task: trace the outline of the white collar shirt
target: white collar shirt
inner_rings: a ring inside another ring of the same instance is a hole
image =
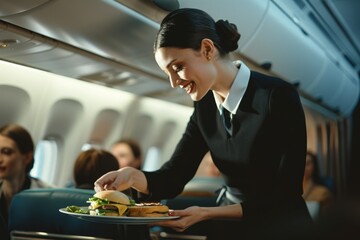
[[[227,109],[231,114],[230,115],[230,116],[232,120],[232,115],[236,114],[238,108],[244,95],[249,82],[250,76],[250,70],[243,62],[239,61],[235,61],[234,63],[239,69],[239,70],[231,86],[228,94],[223,102],[222,101],[220,96],[214,91],[213,92],[214,98],[218,109],[221,116],[223,113],[223,108]],[[232,130],[232,129],[227,129],[227,130],[231,136]]]

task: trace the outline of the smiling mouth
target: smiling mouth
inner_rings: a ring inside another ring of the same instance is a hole
[[[188,82],[190,83],[184,85],[180,85],[180,88],[184,89],[189,95],[193,90],[194,88],[194,82],[190,81],[192,82]]]

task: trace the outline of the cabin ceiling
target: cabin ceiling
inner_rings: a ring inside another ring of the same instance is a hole
[[[185,3],[188,5],[197,0],[169,0],[165,1],[157,0],[77,0],[73,1],[53,0],[1,0],[0,7],[0,46],[0,59],[33,67],[58,74],[130,92],[139,95],[153,97],[185,105],[192,106],[191,98],[179,89],[172,89],[165,75],[157,66],[153,56],[153,41],[157,31],[159,23],[169,10]],[[360,69],[360,1],[356,0],[272,0],[275,4],[282,6],[284,10],[288,9],[291,14],[298,13],[297,17],[301,20],[301,12],[313,13],[324,33],[342,53],[345,58],[358,73]]]

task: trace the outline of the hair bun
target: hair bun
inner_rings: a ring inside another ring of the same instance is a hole
[[[226,20],[220,20],[216,21],[216,30],[220,38],[220,39],[222,46],[221,46],[225,51],[230,52],[236,50],[238,47],[238,40],[239,40],[241,36],[237,29],[236,25],[232,23],[230,23]]]

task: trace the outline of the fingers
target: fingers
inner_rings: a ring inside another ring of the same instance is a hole
[[[189,213],[185,210],[169,210],[169,216],[180,216],[180,218],[166,221],[156,222],[148,225],[151,226],[160,226],[172,228],[174,230],[178,232],[182,232],[192,225],[190,222],[191,222],[191,216],[189,216]]]
[[[129,178],[127,172],[121,171],[112,171],[105,174],[95,181],[94,186],[94,190],[97,192],[107,190],[118,190],[120,191],[128,188],[132,186],[131,185],[128,180]]]
[[[107,190],[116,190],[116,188],[114,188],[114,183],[113,185],[114,179],[111,174],[111,172],[110,172],[106,174],[105,174],[95,181],[94,186],[94,190],[97,192]]]
[[[94,188],[95,192],[99,192],[103,190],[102,189],[101,186],[97,185],[94,185]]]
[[[180,219],[177,219],[166,221],[157,222],[149,224],[148,226],[158,226],[167,227],[175,230],[176,231],[181,232],[185,230],[189,227],[185,222],[183,219],[179,218]]]
[[[94,186],[94,190],[97,192],[105,190],[104,189],[104,187],[100,180],[98,179],[99,180],[95,181]]]
[[[169,216],[177,216],[184,217],[182,216],[187,216],[190,214],[185,210],[176,210],[170,209],[168,213]]]

